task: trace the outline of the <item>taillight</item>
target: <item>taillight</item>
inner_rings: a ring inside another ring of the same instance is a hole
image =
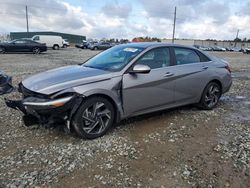
[[[231,70],[229,66],[230,65],[226,65],[225,67],[231,74]]]

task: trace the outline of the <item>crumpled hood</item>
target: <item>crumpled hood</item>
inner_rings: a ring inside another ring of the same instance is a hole
[[[28,89],[35,92],[44,94],[48,95],[56,92],[76,86],[90,83],[100,81],[107,79],[111,79],[112,73],[103,70],[90,68],[79,65],[75,65],[73,66],[67,66],[59,68],[54,69],[34,75],[22,81],[23,86]]]

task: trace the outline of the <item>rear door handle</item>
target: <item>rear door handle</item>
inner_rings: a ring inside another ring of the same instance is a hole
[[[208,69],[208,66],[203,66],[202,69],[204,70]]]
[[[165,73],[164,77],[169,77],[174,75],[174,74],[170,72],[166,72],[168,73]]]

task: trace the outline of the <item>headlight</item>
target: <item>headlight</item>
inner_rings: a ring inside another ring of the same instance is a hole
[[[68,97],[52,100],[50,100],[38,99],[31,97],[33,98],[26,98],[26,99],[23,103],[24,106],[29,106],[46,107],[60,107],[67,103],[68,102],[73,98],[73,96],[70,96]]]

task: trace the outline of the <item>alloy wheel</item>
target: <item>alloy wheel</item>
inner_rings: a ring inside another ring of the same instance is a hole
[[[217,84],[215,85],[216,84],[212,84],[208,89],[205,96],[205,102],[208,107],[211,108],[215,106],[217,104],[220,97],[220,88],[218,88]]]
[[[33,51],[34,54],[39,54],[40,53],[40,49],[38,48],[34,48]]]
[[[110,109],[107,108],[103,102],[95,102],[95,103],[91,105],[87,108],[84,111],[82,115],[83,125],[83,130],[88,134],[99,134],[103,132],[107,127],[111,119],[111,113]]]

